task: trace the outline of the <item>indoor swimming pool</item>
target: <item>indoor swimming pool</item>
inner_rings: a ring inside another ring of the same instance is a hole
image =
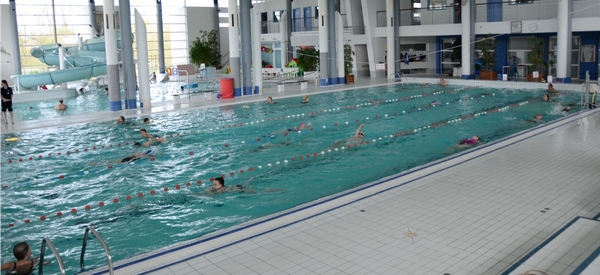
[[[50,237],[61,254],[70,275],[79,271],[79,255],[85,226],[93,225],[109,245],[115,261],[184,241],[284,210],[422,165],[468,148],[455,147],[461,140],[477,135],[487,143],[565,116],[557,106],[558,101],[565,106],[579,101],[579,93],[561,93],[552,98],[552,102],[541,101],[544,91],[533,91],[468,87],[422,87],[418,85],[394,85],[309,96],[311,101],[303,105],[301,97],[276,100],[274,104],[259,102],[152,115],[152,123],[144,124],[142,117],[121,124],[111,121],[45,129],[2,136],[2,257],[11,258],[13,245],[21,241],[29,242],[35,256],[39,251],[39,244],[44,236]],[[227,186],[241,185],[256,192],[232,192],[207,196],[203,191],[211,186],[210,179],[223,175]],[[92,240],[87,246],[86,269],[106,264],[106,257],[99,243]],[[166,138],[166,142],[149,148],[132,148],[133,141],[141,141],[140,128]],[[119,163],[122,158],[152,149],[152,156],[130,163]],[[362,123],[364,138],[348,140]],[[55,273],[59,268],[54,264],[44,269]],[[541,121],[533,120],[537,113],[543,116]],[[579,111],[577,106],[570,113]]]
[[[13,104],[15,122],[31,120],[40,120],[63,116],[105,111],[109,111],[109,100],[103,86],[98,89],[89,87],[84,93],[74,97],[64,98],[64,103],[68,106],[67,110],[58,112],[54,109],[59,100],[48,100],[17,103]],[[169,82],[165,83],[157,83],[151,85],[151,102],[160,102],[172,100],[174,94],[181,93],[180,86],[185,85],[185,95],[187,98],[187,84],[182,82]],[[205,82],[197,83],[190,83],[190,90],[193,97],[203,94],[197,92],[208,90],[218,90],[218,84],[215,82]],[[121,93],[121,99],[127,98],[123,91]],[[75,86],[77,90],[81,86]],[[121,108],[125,109],[124,104]],[[48,93],[53,92],[50,89]]]

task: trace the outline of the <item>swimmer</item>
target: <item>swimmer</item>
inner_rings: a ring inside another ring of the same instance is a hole
[[[67,104],[66,106],[63,102],[63,99],[59,99],[59,103],[55,106],[55,110],[59,111],[63,111],[67,109]]]
[[[427,84],[429,83],[424,82],[420,85],[424,87],[429,85]]]
[[[143,138],[148,138],[149,140],[142,145],[147,147],[153,144],[158,144],[162,143],[166,141],[165,138],[161,137],[157,135],[148,134],[146,130],[144,129],[140,129],[140,133]]]
[[[300,103],[304,104],[309,103],[309,96],[307,95],[305,95],[302,102]]]
[[[448,84],[446,80],[444,78],[440,78],[439,85],[443,87],[447,86]]]
[[[548,86],[547,91],[550,92],[557,92],[559,91],[555,89],[552,84],[548,84]]]
[[[125,120],[124,116],[120,116],[117,121],[118,124],[125,124]]]
[[[542,101],[549,102],[551,102],[552,101],[549,94],[544,94],[543,98],[542,96]]]
[[[143,122],[144,124],[148,124],[151,123],[151,119],[149,118],[144,118]]]
[[[534,123],[543,122],[543,116],[540,114],[535,114],[537,115],[533,118],[531,119],[527,119],[524,121]]]
[[[267,103],[270,104],[274,104],[274,102],[271,96],[270,95],[267,99]]]
[[[564,113],[569,113],[567,112],[571,111],[571,107],[576,105],[574,104],[569,104],[565,107],[562,106],[560,102],[558,102],[557,105],[560,110],[561,108],[561,112]]]
[[[84,88],[81,88],[77,91],[81,94],[84,94]]]
[[[472,147],[476,146],[482,143],[480,138],[477,134],[471,138],[467,138],[462,140],[457,144],[448,149],[443,153],[445,154],[450,154],[461,149]]]
[[[442,103],[440,102],[438,102],[434,100],[434,102],[433,100],[430,104],[424,105],[423,105],[417,108],[422,108],[429,107],[429,106],[433,107],[437,105],[442,105]]]
[[[221,177],[217,177],[219,178],[214,178],[212,181],[213,187],[207,189],[202,193],[199,195],[211,195],[228,192],[254,193],[256,193],[256,191],[252,189],[246,188],[245,186],[241,185],[236,185],[228,187],[226,186],[223,178]]]
[[[133,154],[124,158],[119,161],[121,163],[129,162],[130,163],[138,160],[144,158],[148,158],[153,157],[153,150],[151,149],[148,150],[144,152],[141,152]],[[142,145],[138,142],[137,142],[133,145],[136,147],[138,147]]]
[[[108,94],[109,94],[109,91],[108,87],[105,87],[105,93]]]
[[[32,274],[34,269],[39,263],[40,258],[31,258],[31,250],[29,245],[25,242],[21,242],[13,247],[13,254],[17,261],[7,262],[1,265],[0,270],[3,271],[8,270],[7,274]],[[48,265],[52,263],[48,261],[44,261],[44,265]]]
[[[344,141],[337,141],[328,148],[333,148],[340,147],[341,145],[354,143],[359,142],[363,140],[365,136],[366,135],[362,132],[361,131],[364,126],[364,123],[362,123],[356,130],[354,134],[354,136],[349,138]]]

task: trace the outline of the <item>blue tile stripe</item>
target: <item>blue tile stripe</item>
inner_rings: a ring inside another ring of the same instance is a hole
[[[214,249],[173,262],[151,270],[146,271],[140,274],[146,274],[172,266],[204,255],[236,244],[280,229],[329,212],[354,203],[380,194],[454,167],[464,163],[481,157],[545,133],[574,121],[573,117],[582,113],[589,113],[587,116],[600,112],[600,110],[588,110],[555,120],[539,126],[514,134],[491,143],[482,145],[467,151],[433,162],[412,170],[406,171],[390,177],[384,180],[380,180],[332,197],[319,202],[301,207],[292,211],[273,216],[273,217],[263,220],[219,234],[154,254],[114,267],[113,270],[117,270],[145,261],[152,259],[212,240],[228,235],[265,223],[335,200],[382,184],[396,179],[460,157],[466,154],[471,154],[493,145],[531,132],[543,127],[553,126],[531,136],[517,140],[488,152],[473,157],[450,166],[427,174],[406,182],[344,204],[289,223],[272,229]],[[107,274],[108,269],[92,274],[95,275]]]
[[[584,260],[584,262],[579,265],[571,274],[572,275],[579,275],[596,259],[600,254],[600,245],[589,257]]]
[[[529,259],[532,256],[557,237],[561,234],[569,227],[582,217],[578,216],[572,220],[560,229],[558,231],[545,241],[539,245],[523,257],[509,268],[500,275],[508,275]]]

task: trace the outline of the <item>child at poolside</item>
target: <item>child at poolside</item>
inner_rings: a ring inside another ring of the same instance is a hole
[[[25,275],[32,274],[34,267],[39,264],[39,258],[35,258],[31,259],[31,250],[29,245],[25,242],[21,242],[13,247],[13,253],[17,261],[13,261],[2,264],[0,269],[3,271],[8,270],[7,274],[16,275]],[[45,260],[44,265],[48,265],[51,263],[46,261]]]

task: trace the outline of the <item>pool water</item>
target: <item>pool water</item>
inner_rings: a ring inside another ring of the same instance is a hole
[[[92,112],[109,111],[109,99],[103,87],[99,89],[89,89],[84,94],[74,97],[64,98],[64,103],[69,107],[64,111],[57,111],[54,109],[59,100],[48,100],[17,103],[13,104],[15,122],[30,120],[40,120],[62,116],[82,114]],[[171,100],[173,95],[180,91],[180,86],[187,84],[179,82],[169,82],[165,83],[151,84],[151,102],[159,102]],[[210,82],[199,83],[198,87],[189,89],[192,93],[204,90],[215,90],[215,84]],[[121,97],[123,104],[122,108],[125,109],[124,103],[125,101],[125,94],[122,90]],[[185,89],[186,94],[188,89]]]
[[[541,113],[545,122],[563,117],[554,103],[535,101],[524,104],[527,100],[542,98],[543,91],[523,91],[457,87],[421,87],[413,85],[372,88],[310,96],[310,104],[300,104],[301,98],[282,99],[271,105],[261,102],[182,112],[153,115],[151,124],[142,124],[138,119],[122,126],[111,121],[26,132],[1,138],[18,137],[18,142],[4,142],[2,149],[2,200],[1,234],[2,257],[11,258],[13,245],[20,241],[29,241],[36,255],[42,238],[49,235],[60,252],[69,273],[78,272],[80,250],[85,225],[93,225],[110,246],[114,261],[194,238],[250,220],[271,214],[370,182],[448,156],[448,149],[464,138],[478,135],[487,143],[541,124],[525,121]],[[130,143],[141,138],[138,130],[143,127],[150,133],[165,136],[169,142],[152,148],[154,160],[144,159],[131,164],[115,163],[128,155],[147,149],[134,149]],[[204,196],[197,194],[211,186],[209,179],[225,173],[226,185],[242,185],[255,190],[256,194],[232,193]],[[88,245],[86,256],[86,269],[106,264],[106,258],[98,242],[91,240]],[[366,136],[362,144],[344,144],[362,122]],[[564,94],[553,99],[564,104],[578,102],[576,94]],[[310,125],[304,130],[285,133],[285,129],[302,124]],[[57,272],[55,264],[46,268],[49,272]],[[431,106],[433,100],[443,104]],[[55,215],[60,211],[64,214],[60,218]],[[73,207],[78,213],[69,213]]]

